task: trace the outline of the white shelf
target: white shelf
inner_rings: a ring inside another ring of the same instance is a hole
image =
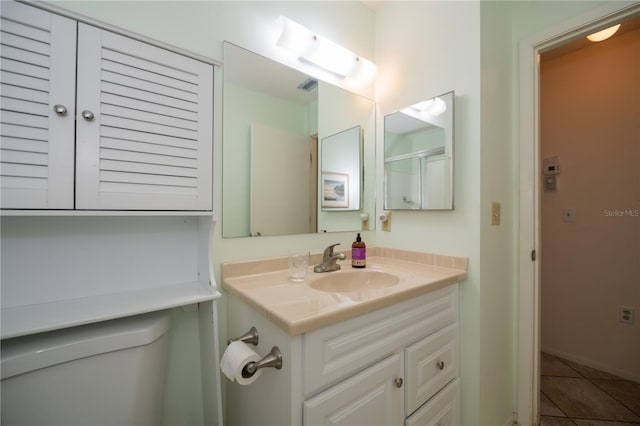
[[[1,308],[1,338],[4,339],[86,324],[187,305],[214,300],[221,297],[220,293],[208,283],[195,282],[154,288],[144,289],[128,292],[108,294],[29,305]]]
[[[0,211],[0,216],[89,216],[212,216],[212,211],[187,211],[183,210],[169,211],[137,210],[35,210],[5,209]]]

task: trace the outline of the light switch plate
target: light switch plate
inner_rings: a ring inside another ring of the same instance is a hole
[[[575,208],[564,208],[563,211],[563,221],[566,222],[575,222],[576,220],[576,212]]]
[[[495,226],[500,225],[501,219],[501,206],[499,202],[492,202],[491,219],[491,225]]]
[[[556,191],[556,176],[546,176],[544,179],[544,187],[545,191]]]

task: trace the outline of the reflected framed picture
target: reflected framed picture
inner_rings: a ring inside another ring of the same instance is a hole
[[[321,176],[322,182],[322,208],[349,208],[349,175],[347,174],[323,171]]]

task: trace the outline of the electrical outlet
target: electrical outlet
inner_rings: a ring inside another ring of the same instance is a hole
[[[619,321],[622,323],[628,324],[632,325],[635,324],[635,308],[627,306],[621,305],[620,304],[619,311]]]
[[[495,226],[500,225],[501,219],[501,206],[499,202],[492,202],[491,219],[491,225]]]

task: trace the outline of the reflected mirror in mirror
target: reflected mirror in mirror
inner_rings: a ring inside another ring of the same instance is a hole
[[[454,91],[426,100],[385,116],[384,123],[384,210],[453,210],[454,124]]]
[[[333,210],[360,210],[361,190],[361,134],[362,136],[360,125],[321,139],[321,208],[328,211]]]
[[[222,237],[282,235],[361,230],[360,211],[374,212],[375,207],[375,186],[373,169],[375,164],[375,105],[372,101],[322,81],[230,43],[224,42],[222,189]],[[353,156],[354,148],[336,147],[336,151],[342,151],[342,161],[356,164],[348,170],[354,175],[349,193],[360,196],[349,201],[358,211],[336,208],[323,211],[321,204],[322,166],[319,143],[344,130],[359,127],[362,134],[369,137],[361,142],[359,153]],[[368,177],[358,188],[356,176],[363,176],[365,168],[369,170]]]

